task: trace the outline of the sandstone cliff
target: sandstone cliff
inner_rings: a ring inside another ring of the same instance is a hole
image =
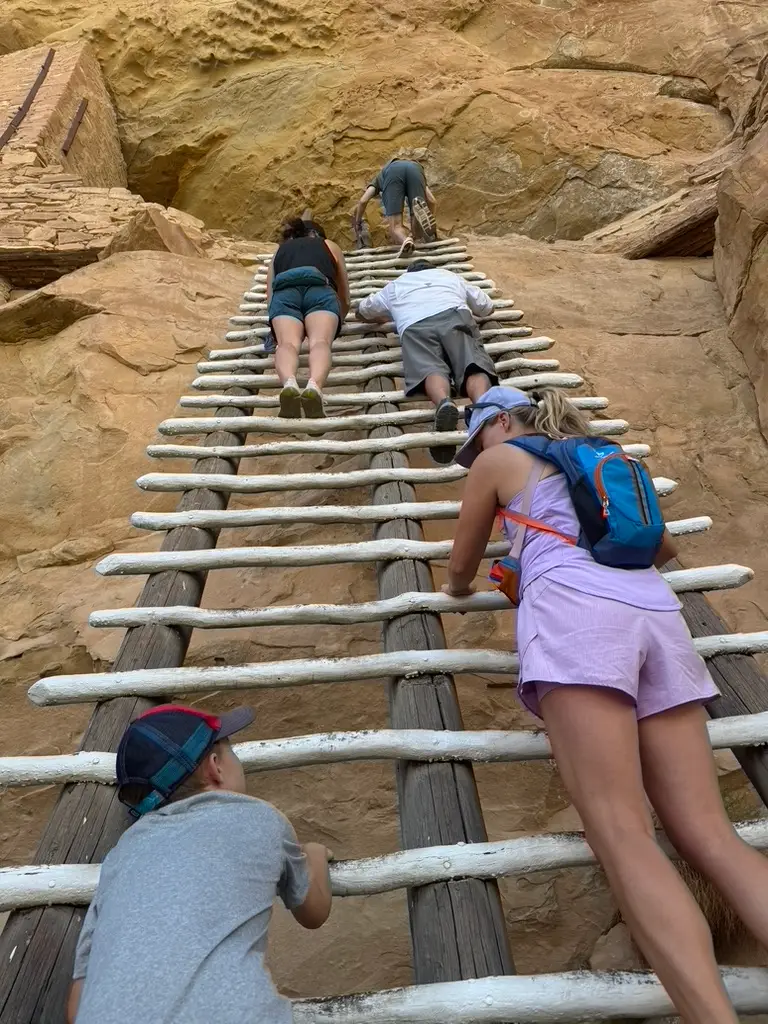
[[[261,238],[289,210],[309,206],[340,235],[346,233],[348,208],[375,168],[402,148],[422,156],[440,199],[440,221],[447,231],[473,228],[498,235],[514,229],[539,238],[574,238],[675,190],[690,167],[721,142],[747,106],[768,26],[768,8],[706,0],[544,0],[437,0],[431,3],[299,3],[294,0],[136,0],[128,5],[109,0],[94,7],[71,0],[7,0],[0,15],[0,35],[25,45],[88,38],[94,46],[116,103],[131,187],[147,199],[181,207],[214,226]]]

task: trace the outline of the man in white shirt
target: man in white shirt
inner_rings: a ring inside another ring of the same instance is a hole
[[[483,291],[447,270],[434,268],[424,260],[418,260],[409,266],[406,273],[362,300],[356,313],[360,319],[374,321],[393,320],[401,343],[406,395],[425,395],[435,404],[434,431],[455,431],[459,417],[458,408],[451,399],[451,389],[474,402],[499,381],[492,360],[483,347],[473,313],[479,317],[490,316],[494,304]],[[429,449],[432,460],[441,465],[450,464],[455,453],[456,445],[438,445]]]

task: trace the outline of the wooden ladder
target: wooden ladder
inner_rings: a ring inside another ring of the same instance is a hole
[[[415,986],[371,995],[295,1002],[297,1024],[409,1021],[425,1024],[556,1020],[591,1019],[662,1014],[671,1008],[660,986],[646,975],[578,973],[514,976],[496,879],[501,876],[591,864],[595,859],[582,837],[553,833],[488,843],[471,763],[548,758],[546,735],[530,731],[464,731],[452,674],[471,671],[514,678],[519,662],[512,651],[446,649],[441,614],[505,610],[508,602],[496,591],[453,600],[435,591],[429,562],[449,556],[450,541],[425,541],[421,522],[457,518],[458,501],[418,501],[414,485],[456,482],[465,474],[461,467],[414,468],[406,455],[439,439],[429,429],[433,411],[396,388],[403,369],[393,325],[362,325],[349,316],[335,347],[324,420],[285,421],[276,417],[278,382],[261,340],[268,334],[265,281],[269,257],[265,255],[226,338],[239,346],[211,351],[182,406],[197,414],[160,423],[160,433],[171,440],[203,435],[202,442],[150,444],[152,458],[195,460],[190,473],[148,473],[137,482],[143,490],[181,493],[176,512],[134,514],[133,526],[166,533],[159,551],[109,555],[96,566],[101,575],[149,575],[135,608],[93,612],[90,625],[127,630],[111,672],[41,678],[29,694],[39,706],[98,701],[78,754],[0,758],[0,785],[65,784],[32,866],[0,870],[0,910],[14,910],[0,939],[0,1023],[59,1022],[83,911],[97,884],[100,861],[129,822],[113,789],[117,740],[132,717],[155,702],[182,694],[386,679],[392,728],[361,732],[338,732],[237,744],[247,771],[385,758],[396,763],[403,852],[331,866],[336,896],[370,894],[408,888]],[[667,578],[680,597],[699,652],[706,658],[723,695],[710,707],[712,746],[733,748],[764,801],[768,799],[768,707],[765,684],[751,655],[768,650],[768,632],[728,635],[701,592],[742,585],[753,574],[739,565],[694,568],[668,567]],[[215,569],[321,565],[370,561],[377,565],[378,600],[354,604],[306,604],[234,609],[200,609],[207,573]],[[193,629],[213,628],[381,622],[381,653],[209,667],[183,665]],[[471,280],[494,298],[494,311],[479,327],[504,382],[525,389],[545,384],[577,390],[582,378],[530,353],[546,352],[554,342],[519,324],[523,316],[473,265],[458,238],[420,246],[417,256]],[[295,524],[355,523],[374,537],[347,544],[216,547],[220,529]],[[279,455],[359,455],[370,456],[368,468],[343,472],[238,475],[239,459]],[[347,253],[353,304],[404,271],[411,259],[398,259],[392,247]],[[370,505],[251,504],[228,511],[229,497],[370,486]],[[726,979],[737,1006],[745,1012],[768,1009],[768,977],[760,970],[731,970]],[[760,848],[768,847],[768,821],[739,825],[743,837]],[[708,529],[712,520],[697,517],[668,524],[678,537]],[[597,419],[599,433],[618,436],[629,428],[625,420]],[[602,397],[574,396],[577,407],[602,413],[609,403]],[[671,493],[675,481],[655,478],[658,494]],[[645,458],[648,446],[628,443],[626,450]],[[351,440],[323,437],[344,430],[358,435]],[[505,543],[492,542],[487,556],[503,554]],[[250,445],[247,434],[276,436]],[[438,441],[462,441],[459,431]]]

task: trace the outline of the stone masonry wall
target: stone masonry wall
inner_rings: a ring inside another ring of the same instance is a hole
[[[56,46],[51,66],[29,110],[15,133],[0,151],[0,168],[59,165],[66,171],[79,176],[85,186],[124,187],[127,181],[125,164],[120,147],[115,114],[97,62],[87,44],[71,43]],[[26,97],[49,50],[47,45],[16,52],[0,58],[0,133],[3,132]],[[69,151],[65,155],[61,149],[82,98],[87,99],[88,105]]]

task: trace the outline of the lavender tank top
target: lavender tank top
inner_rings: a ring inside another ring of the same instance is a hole
[[[550,533],[527,528],[521,554],[521,595],[530,583],[542,576],[586,594],[617,601],[643,609],[664,611],[681,609],[681,605],[673,591],[655,568],[627,570],[602,565],[596,562],[585,548],[568,544]],[[576,538],[581,529],[568,492],[567,481],[563,474],[558,473],[541,479],[534,494],[530,516]],[[511,543],[518,525],[503,519],[503,530]],[[514,497],[507,507],[511,511],[520,511],[522,492]]]

